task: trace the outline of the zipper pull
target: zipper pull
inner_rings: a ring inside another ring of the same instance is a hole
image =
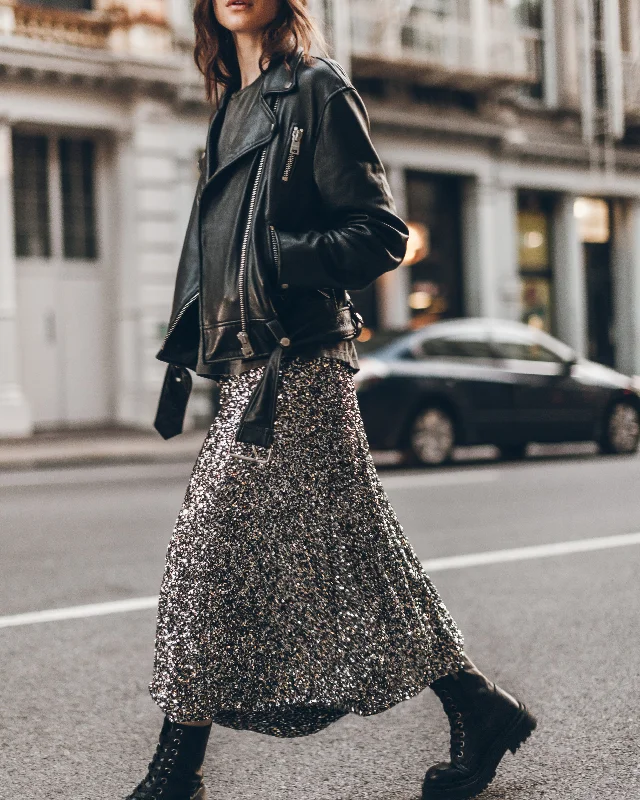
[[[290,153],[293,155],[298,155],[300,151],[301,141],[304,131],[303,129],[298,127],[294,127],[292,137],[290,148]]]
[[[243,331],[239,331],[237,337],[241,344],[242,353],[244,357],[250,357],[254,355],[254,351],[250,342],[248,334]]]

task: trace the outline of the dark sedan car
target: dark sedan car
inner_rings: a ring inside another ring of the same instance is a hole
[[[636,452],[640,438],[640,392],[632,379],[602,365],[577,357],[570,347],[534,328],[516,322],[482,319],[464,319],[437,323],[401,337],[391,343],[361,357],[361,371],[355,376],[360,406],[371,449],[402,450],[415,462],[432,465],[442,464],[450,458],[455,445],[496,444],[505,459],[523,458],[528,442],[597,441],[603,452],[625,454]]]

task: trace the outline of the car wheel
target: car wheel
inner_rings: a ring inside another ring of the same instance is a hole
[[[518,443],[520,444],[501,445],[499,447],[500,459],[507,461],[515,461],[525,459],[527,448],[527,443]]]
[[[455,426],[452,416],[446,411],[437,407],[429,407],[419,412],[413,422],[410,434],[410,450],[413,460],[425,465],[434,466],[444,464],[451,458],[455,441]]]
[[[610,410],[606,418],[601,445],[601,449],[604,453],[613,454],[632,454],[637,452],[640,440],[640,415],[638,411],[633,405],[623,402],[618,402]]]

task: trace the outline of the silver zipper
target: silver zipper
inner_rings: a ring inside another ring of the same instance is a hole
[[[279,265],[279,260],[277,239],[274,226],[273,225],[269,225],[271,241],[271,244],[275,266],[278,267]]]
[[[305,130],[297,126],[294,126],[292,133],[289,152],[282,177],[282,181],[288,181],[296,156],[300,153],[301,141]]]
[[[262,151],[257,169],[247,214],[247,222],[242,242],[238,281],[241,319],[241,331],[236,335],[240,342],[243,357],[248,358],[255,354],[249,338],[245,280],[248,245],[258,188],[266,157],[268,145]],[[280,97],[276,97],[272,113],[276,113]]]
[[[199,296],[199,293],[198,293],[190,299],[180,310],[166,334],[164,338],[162,346],[164,347],[169,337],[175,329],[182,317],[186,311]]]

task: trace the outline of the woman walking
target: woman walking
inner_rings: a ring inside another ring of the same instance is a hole
[[[377,714],[429,687],[440,697],[451,724],[451,760],[427,770],[422,797],[457,800],[475,796],[489,784],[506,750],[515,751],[537,724],[522,704],[489,681],[464,654],[462,636],[406,538],[375,472],[358,408],[353,380],[358,364],[354,343],[362,323],[346,290],[362,288],[403,261],[409,231],[396,213],[384,170],[370,139],[367,111],[345,72],[334,60],[309,54],[316,32],[303,0],[195,0],[196,60],[216,109],[209,128],[199,182],[180,261],[169,328],[158,357],[168,364],[155,426],[167,438],[180,432],[191,381],[188,369],[220,382],[220,407],[195,464],[169,547],[160,595],[151,694],[166,716],[148,773],[128,800],[205,800],[202,765],[212,723],[283,738],[315,733],[348,713]]]

